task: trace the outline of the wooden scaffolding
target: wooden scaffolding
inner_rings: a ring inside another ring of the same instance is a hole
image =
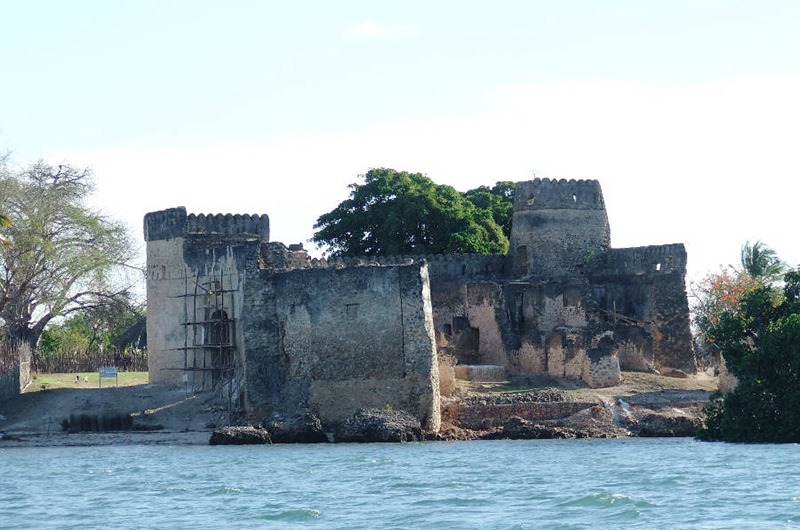
[[[222,274],[201,278],[200,275],[192,277],[187,274],[185,280],[182,326],[184,331],[184,345],[177,349],[183,351],[183,368],[175,368],[183,371],[183,383],[187,391],[193,393],[208,391],[218,392],[225,402],[229,413],[237,408],[242,373],[236,341],[236,331],[237,317],[234,296],[237,290],[226,286],[226,275]],[[227,275],[229,285],[231,275]]]

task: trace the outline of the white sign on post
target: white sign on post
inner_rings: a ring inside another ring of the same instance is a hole
[[[116,367],[110,366],[99,367],[99,388],[102,388],[102,378],[115,378],[116,387],[118,387],[118,371]]]

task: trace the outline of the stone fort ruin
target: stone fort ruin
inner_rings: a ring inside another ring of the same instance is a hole
[[[517,183],[508,255],[455,255],[312,259],[300,246],[270,242],[268,216],[187,214],[184,207],[149,213],[143,221],[147,246],[148,354],[151,383],[183,385],[194,391],[218,390],[231,406],[252,417],[283,416],[300,413],[316,414],[324,424],[344,420],[363,407],[407,410],[429,431],[439,427],[439,369],[448,369],[465,378],[500,372],[502,377],[544,374],[581,380],[594,387],[618,384],[621,370],[696,372],[685,286],[686,253],[683,244],[610,249],[610,229],[599,182],[538,179]]]

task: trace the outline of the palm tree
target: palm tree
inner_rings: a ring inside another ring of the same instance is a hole
[[[759,240],[752,244],[748,241],[744,244],[741,250],[741,263],[742,271],[754,279],[772,282],[781,276],[786,271],[786,266],[777,256],[774,250]]]

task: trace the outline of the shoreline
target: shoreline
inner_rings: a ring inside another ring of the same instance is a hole
[[[93,389],[66,388],[24,393],[2,404],[0,412],[0,448],[132,445],[210,445],[212,433],[226,426],[233,430],[247,428],[257,430],[258,436],[249,443],[290,443],[294,442],[343,443],[349,441],[374,442],[568,438],[690,437],[702,421],[701,409],[716,387],[717,379],[699,375],[681,379],[626,371],[623,385],[599,389],[585,388],[564,380],[536,381],[533,387],[510,389],[508,383],[474,383],[459,381],[454,395],[442,399],[442,428],[436,433],[423,432],[419,425],[381,410],[368,411],[344,433],[330,433],[336,426],[323,427],[316,422],[305,422],[298,415],[300,431],[294,433],[289,420],[286,425],[257,421],[228,422],[226,412],[211,393],[189,395],[181,388],[167,388],[149,384],[115,388]],[[133,425],[125,430],[98,430],[98,420],[109,414],[131,416]],[[73,416],[91,416],[95,422],[93,431],[62,431],[62,423]],[[221,443],[248,443],[240,432]]]
[[[130,432],[72,433],[43,434],[39,433],[16,433],[10,438],[0,439],[0,451],[6,449],[68,447],[155,446],[210,446],[209,441],[212,431],[194,432]],[[439,433],[427,436],[423,440],[388,442],[329,442],[330,446],[352,443],[426,443],[472,441],[523,440],[625,440],[655,438],[693,438],[693,436],[588,436],[566,437],[506,437],[484,432],[480,434],[462,436]],[[297,445],[289,442],[273,442],[258,445]]]
[[[51,433],[12,433],[6,438],[0,439],[0,450],[7,448],[63,447],[91,447],[137,445],[176,445],[180,446],[197,445],[207,445],[211,431],[176,432],[170,431],[117,431],[112,432],[70,433],[65,432]]]

